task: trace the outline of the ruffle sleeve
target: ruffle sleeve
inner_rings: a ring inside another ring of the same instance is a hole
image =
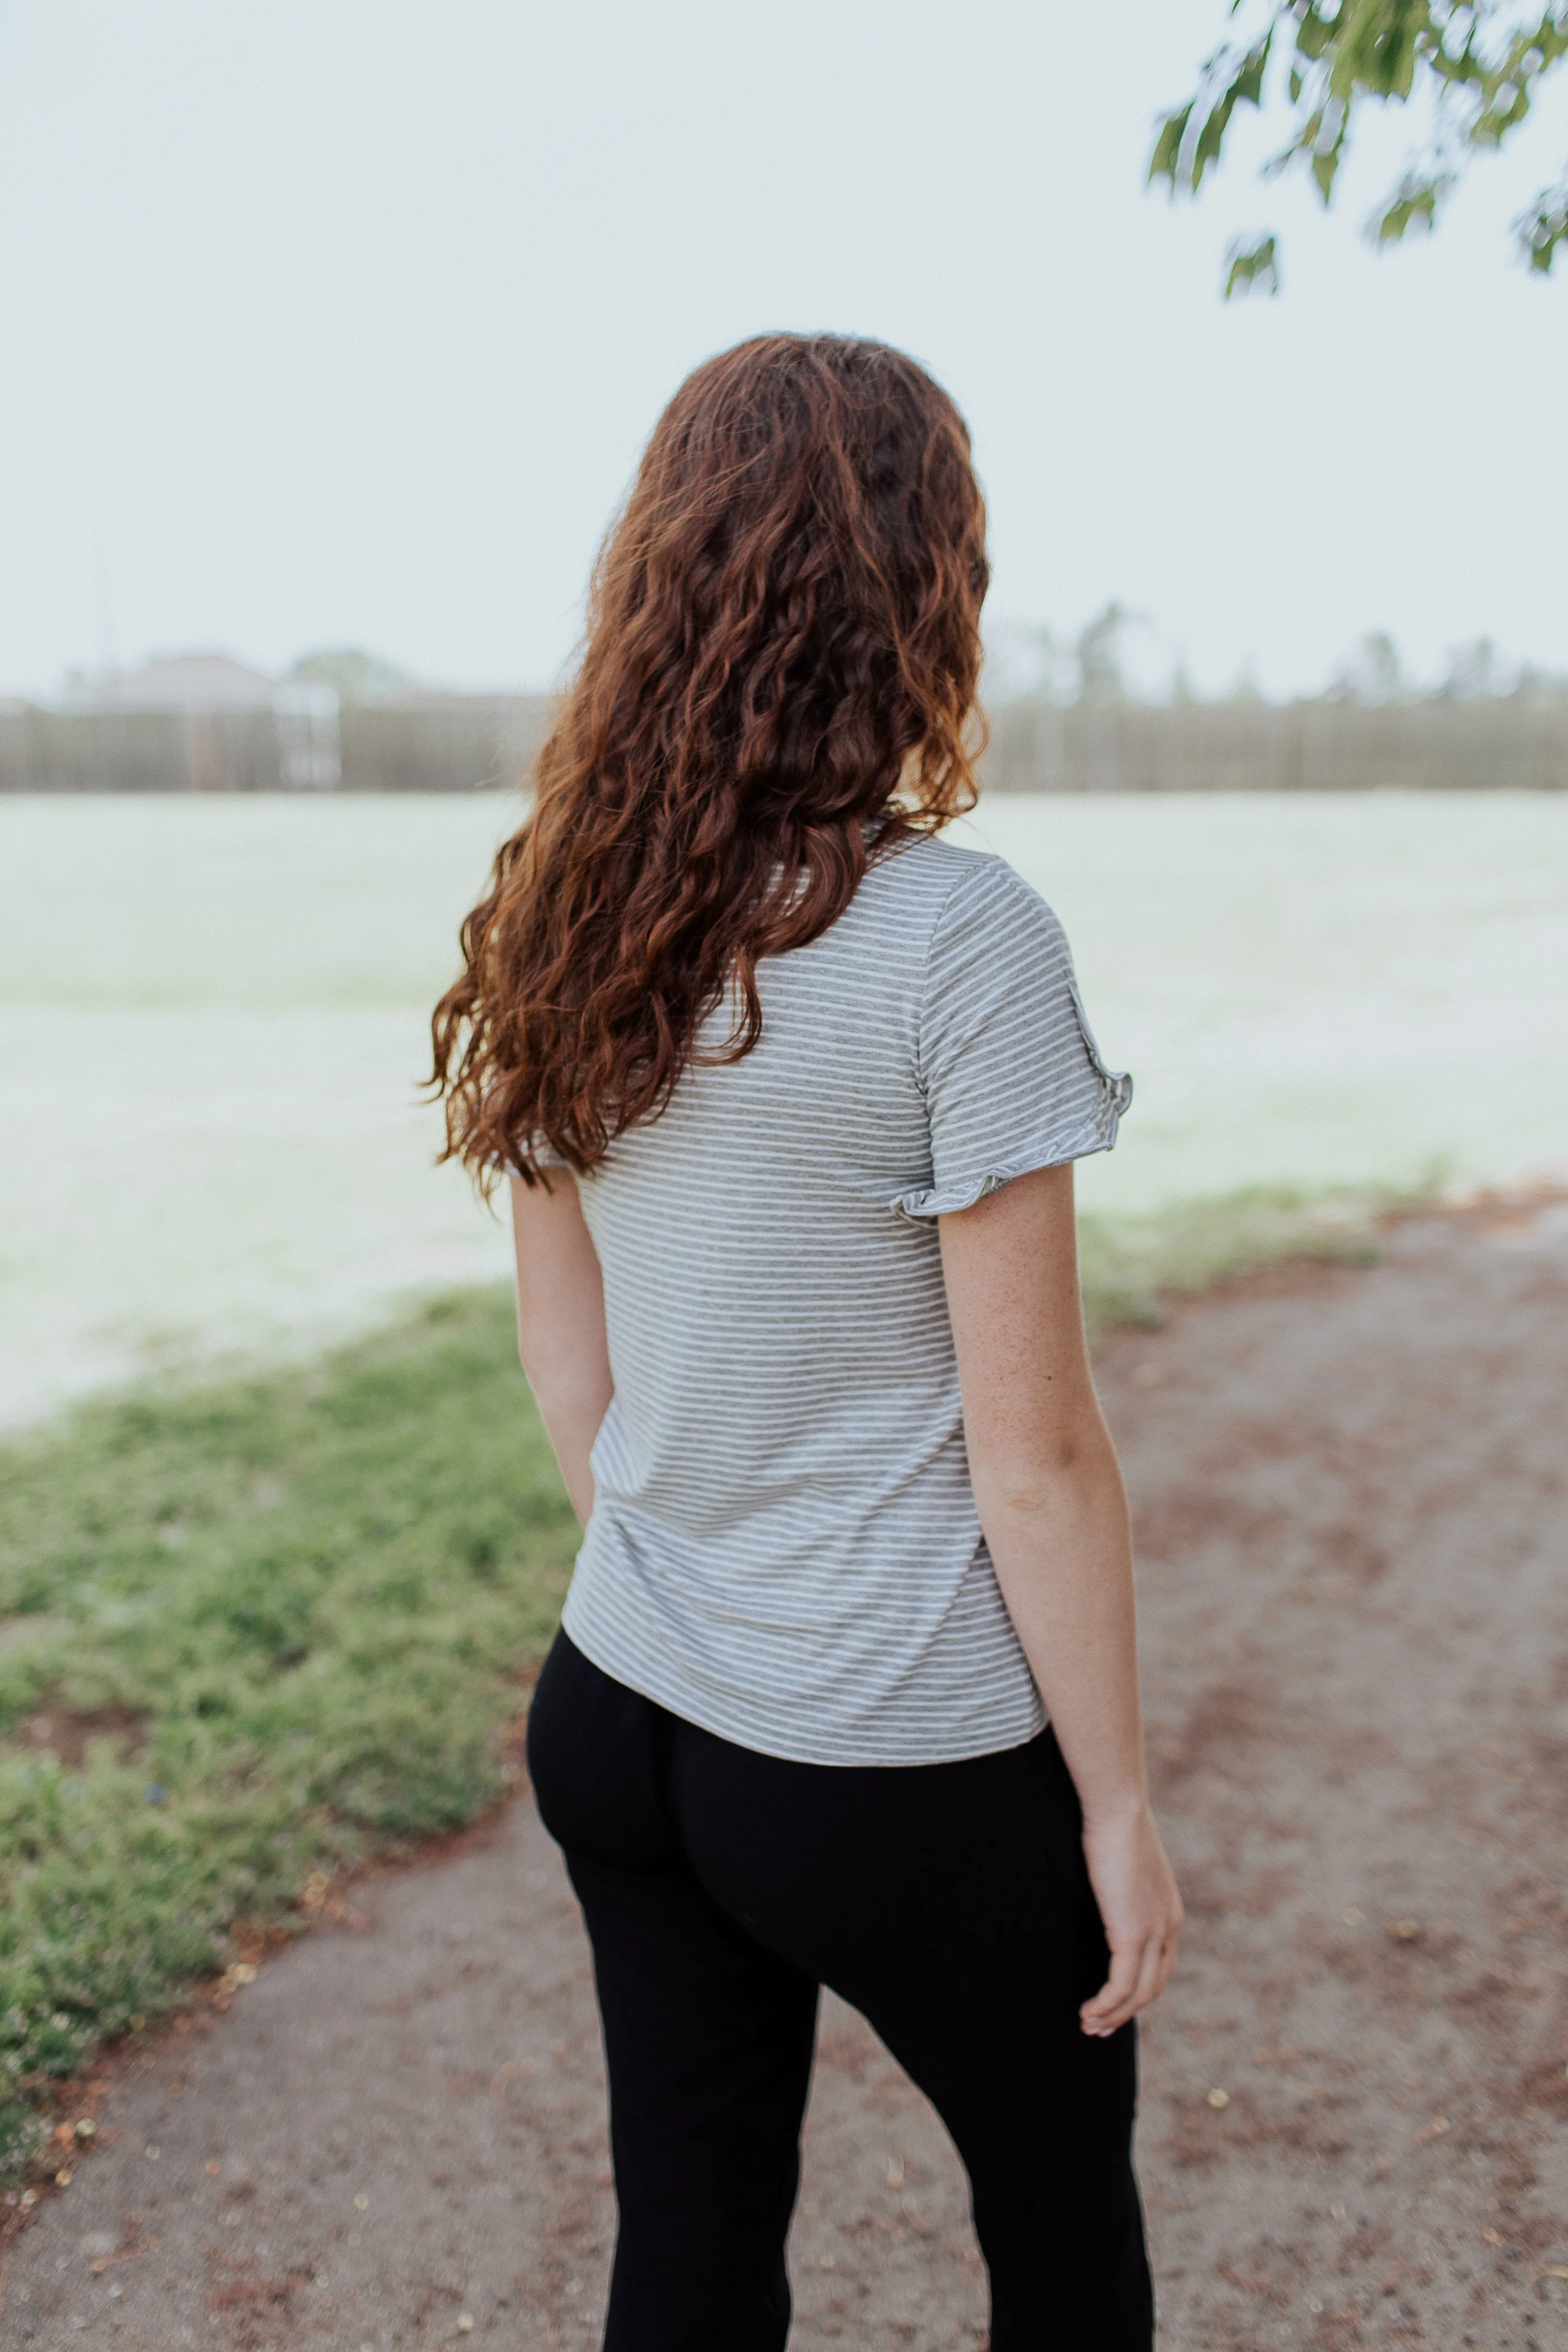
[[[920,1077],[930,1117],[930,1179],[900,1191],[889,1206],[910,1219],[927,1219],[963,1209],[1023,1174],[1111,1149],[1131,1096],[1131,1079],[1105,1065],[1084,1014],[1065,934],[1052,909],[1005,860],[986,857],[955,887],[933,931],[919,1024]]]

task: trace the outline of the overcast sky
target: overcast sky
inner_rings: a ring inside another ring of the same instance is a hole
[[[995,618],[1071,630],[1112,595],[1152,618],[1147,646],[1217,688],[1248,667],[1271,691],[1317,685],[1360,631],[1386,626],[1427,672],[1455,641],[1490,632],[1514,655],[1568,667],[1568,470],[1561,461],[1568,352],[1568,267],[1531,282],[1508,252],[1507,220],[1568,149],[1567,89],[1521,156],[1481,165],[1436,239],[1378,259],[1356,229],[1398,159],[1399,138],[1361,156],[1333,215],[1230,163],[1196,207],[1142,192],[1151,123],[1224,26],[1225,0],[0,0],[0,690],[47,690],[70,665],[213,646],[276,669],[310,646],[360,643],[437,681],[545,685],[570,654],[592,552],[658,407],[697,359],[772,327],[855,329],[906,345],[935,370],[969,415],[993,517]],[[1281,298],[1221,305],[1221,254],[1232,232],[1268,224],[1286,232]]]

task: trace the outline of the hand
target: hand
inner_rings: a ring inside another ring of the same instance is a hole
[[[1134,1812],[1103,1823],[1085,1824],[1084,1847],[1091,1881],[1110,1949],[1111,1964],[1106,1985],[1079,2010],[1084,2033],[1099,2038],[1110,2035],[1157,1999],[1174,1969],[1184,1915],[1176,1883],[1150,1810],[1146,1804]]]

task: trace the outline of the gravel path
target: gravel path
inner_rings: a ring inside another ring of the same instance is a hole
[[[1147,2029],[1142,2152],[1167,2352],[1381,2347],[1568,2348],[1568,1203],[1520,1203],[1401,1225],[1374,1269],[1287,1268],[1186,1307],[1159,1334],[1121,1333],[1101,1351],[1100,1381],[1136,1499],[1152,1757],[1191,1919],[1183,1971]],[[267,1965],[222,2017],[197,2011],[118,2068],[95,2148],[10,2251],[0,2336],[9,2352],[171,2352],[182,2346],[349,2352],[477,2340],[523,2352],[595,2345],[612,2227],[596,2034],[584,1941],[555,1853],[525,1802],[438,1861],[362,1883],[359,1919],[310,1936]],[[936,2121],[852,2012],[826,2007],[794,2253],[797,2347],[942,2352],[984,2341],[984,2295],[955,2162]]]

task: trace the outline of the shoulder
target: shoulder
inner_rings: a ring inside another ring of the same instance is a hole
[[[1007,860],[995,853],[931,837],[903,845],[872,866],[866,880],[874,883],[871,897],[891,918],[907,922],[924,915],[927,953],[938,961],[965,961],[982,948],[994,950],[1004,962],[1016,951],[1065,952],[1066,943],[1059,919],[1037,890]]]
[[[1037,891],[1003,857],[992,851],[973,847],[942,837],[921,837],[900,845],[872,864],[860,887],[869,903],[897,908],[907,917],[918,908],[929,912],[937,927],[1005,915],[1009,909],[1050,913]]]
[[[942,898],[981,871],[1005,863],[991,852],[965,845],[944,835],[918,835],[898,843],[872,860],[863,883],[885,891]]]

